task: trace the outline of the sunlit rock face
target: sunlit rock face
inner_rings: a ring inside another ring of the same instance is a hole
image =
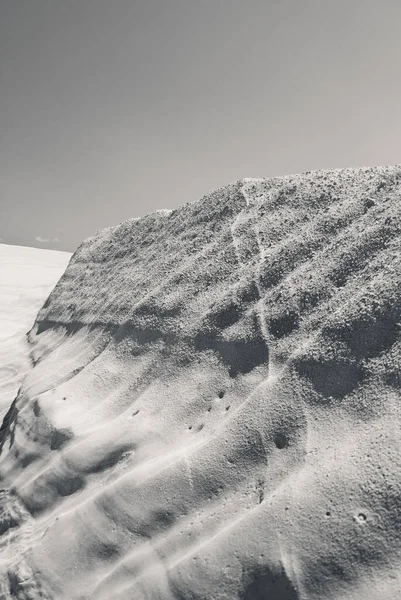
[[[163,600],[391,600],[401,597],[401,437],[400,368],[401,276],[400,253],[401,167],[312,172],[290,177],[241,180],[177,210],[160,212],[102,231],[80,244],[63,276],[39,312],[29,338],[32,367],[4,419],[0,435],[1,516],[0,527],[0,597],[28,599]]]

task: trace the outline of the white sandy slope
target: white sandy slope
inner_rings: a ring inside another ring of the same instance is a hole
[[[32,327],[38,311],[42,306],[54,286],[64,271],[71,256],[71,253],[10,245],[0,244],[0,418],[2,419],[16,395],[22,378],[31,365],[29,357],[30,348],[25,335]]]
[[[290,177],[240,181],[180,209],[127,222],[98,233],[78,247],[65,273],[39,313],[29,337],[34,365],[4,420],[0,435],[1,518],[0,528],[0,597],[7,599],[184,600],[393,600],[401,598],[401,411],[400,384],[401,258],[401,167],[314,172]]]

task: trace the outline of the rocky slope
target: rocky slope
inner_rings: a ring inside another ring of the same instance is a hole
[[[401,594],[400,359],[401,282],[400,255],[401,167],[312,172],[291,177],[239,181],[179,210],[160,212],[104,230],[80,245],[65,272],[38,315],[29,337],[33,366],[4,419],[0,434],[1,517],[0,526],[0,594],[1,598],[217,600],[396,599]]]

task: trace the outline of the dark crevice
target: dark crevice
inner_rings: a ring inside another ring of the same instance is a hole
[[[11,428],[13,424],[15,428],[15,425],[19,412],[16,405],[17,397],[12,403],[9,409],[3,419],[2,424],[0,428],[0,454],[1,454],[4,444],[8,437],[10,436],[10,448],[13,444],[14,440],[14,428]]]

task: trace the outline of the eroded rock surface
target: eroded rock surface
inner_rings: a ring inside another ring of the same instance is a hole
[[[239,181],[180,209],[122,223],[83,242],[40,312],[30,335],[32,367],[6,417],[0,434],[1,518],[0,531],[1,597],[65,599],[261,600],[390,599],[400,598],[401,507],[400,380],[401,263],[400,254],[401,167],[313,172],[291,177]]]

